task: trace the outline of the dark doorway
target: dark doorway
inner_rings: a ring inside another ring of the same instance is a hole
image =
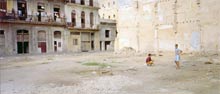
[[[18,0],[17,2],[18,12],[18,16],[20,20],[26,20],[27,16],[27,10],[26,1],[24,0]]]
[[[38,7],[38,21],[41,21],[42,17],[42,14],[45,10],[44,4],[42,3],[38,3],[37,9]]]
[[[100,51],[102,51],[102,41],[100,41]]]
[[[17,33],[17,52],[18,54],[29,53],[29,34],[27,30],[18,30]]]
[[[91,49],[94,50],[94,41],[91,41]]]
[[[54,21],[58,20],[56,19],[60,17],[60,8],[54,8]]]
[[[61,52],[62,50],[62,44],[61,41],[62,43],[61,36],[61,31],[54,31],[54,52]]]
[[[109,46],[111,42],[109,41],[105,41],[105,50],[108,50],[108,46]]]

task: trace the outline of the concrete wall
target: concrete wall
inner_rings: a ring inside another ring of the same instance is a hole
[[[213,0],[209,1],[205,0],[160,0],[156,1],[152,0],[119,0],[118,23],[117,25],[119,34],[117,39],[118,47],[115,47],[119,50],[125,47],[132,47],[137,51],[146,52],[157,51],[155,52],[162,51],[173,51],[175,44],[179,44],[181,49],[187,53],[196,52],[216,53],[216,51],[219,51],[219,39],[220,35],[219,20],[220,15],[218,3],[220,2],[219,0]]]

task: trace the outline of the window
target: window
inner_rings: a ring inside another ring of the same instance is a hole
[[[115,14],[113,16],[115,19]]]
[[[65,0],[66,4],[67,3],[71,2],[69,0]]]
[[[113,5],[115,5],[115,1],[113,1]]]
[[[0,30],[0,46],[5,44],[5,43],[4,30]]]
[[[75,3],[75,0],[71,0],[71,3]]]
[[[59,19],[60,17],[60,5],[54,5],[54,10],[53,8],[54,12],[53,15],[54,13],[54,21],[56,21],[58,17]]]
[[[0,0],[0,17],[4,17],[6,14],[7,2],[7,0]]]
[[[0,35],[4,35],[4,30],[0,30]]]
[[[105,37],[108,38],[110,37],[110,30],[105,30]]]
[[[41,17],[43,12],[45,11],[45,7],[43,3],[38,3],[37,10],[38,8],[38,21],[41,21]]]
[[[54,38],[58,38],[61,39],[61,32],[59,31],[55,31],[54,34]]]
[[[108,16],[109,19],[112,17]]]
[[[94,19],[92,11],[90,14],[90,27],[92,28],[94,24],[94,20],[93,22]]]
[[[110,1],[108,4],[108,7],[110,7]]]
[[[89,5],[92,6],[93,6],[93,0],[89,0]]]
[[[78,45],[78,39],[73,39],[73,45]]]
[[[75,10],[73,10],[71,15],[72,17],[72,26],[76,26],[76,14]]]
[[[46,32],[44,31],[38,31],[38,41],[46,41]]]
[[[27,12],[26,1],[22,0],[18,0],[17,3],[18,11],[18,15],[20,20],[26,20],[27,16]]]
[[[85,12],[83,10],[81,13],[81,27],[84,28],[85,28]]]
[[[81,0],[81,5],[85,5],[85,0]]]

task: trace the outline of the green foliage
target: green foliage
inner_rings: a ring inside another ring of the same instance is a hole
[[[105,67],[111,66],[111,65],[104,63],[92,62],[86,62],[88,63],[83,63],[83,65],[88,66],[96,66],[104,68]]]

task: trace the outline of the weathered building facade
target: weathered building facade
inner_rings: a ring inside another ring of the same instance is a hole
[[[0,54],[3,55],[3,54],[8,55],[18,54],[33,53],[45,53],[62,52],[67,51],[67,41],[66,43],[67,38],[66,36],[68,32],[65,29],[64,7],[64,1],[60,0],[36,0],[38,1],[32,0],[1,0],[1,6],[5,6],[1,8],[0,30],[1,32],[1,45]]]
[[[117,20],[116,22],[117,18],[117,0],[100,0],[99,2],[100,8],[99,12],[100,20],[100,27],[99,25],[100,33],[99,31],[100,39],[100,50],[103,51],[114,51],[115,43],[115,39],[117,36],[117,31],[116,26]]]
[[[116,22],[115,20],[101,19],[100,22],[100,33],[99,31],[100,39],[100,50],[103,51],[114,51],[114,49],[115,39],[117,35],[116,36],[117,32],[116,27]]]
[[[117,22],[118,34],[118,44],[117,51],[125,47],[131,47],[137,51],[144,52],[152,52],[157,51],[155,52],[168,51],[173,51],[175,44],[179,44],[181,49],[185,52],[198,52],[215,53],[220,51],[220,30],[219,26],[220,22],[220,12],[218,4],[220,1],[218,0],[208,0],[210,1],[204,0],[119,0],[118,23]]]
[[[68,52],[96,51],[100,50],[99,39],[99,29],[98,25],[100,24],[99,19],[98,12],[99,6],[97,0],[36,0],[2,0],[0,2],[1,6],[0,17],[0,40],[0,55],[5,55],[22,54],[29,53],[33,54],[42,53]]]
[[[69,43],[68,48],[71,52],[77,52],[98,51],[99,49],[99,30],[98,25],[100,24],[99,19],[98,12],[99,6],[97,0],[66,0],[67,4],[65,6],[65,13],[67,20],[67,28],[70,33],[68,43]]]

